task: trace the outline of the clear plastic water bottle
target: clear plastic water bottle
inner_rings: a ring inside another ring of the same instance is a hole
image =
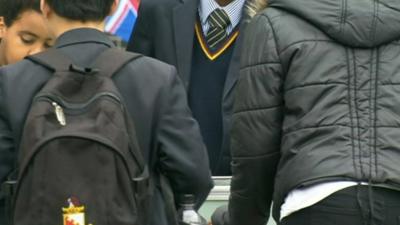
[[[196,212],[195,207],[195,199],[193,195],[189,194],[186,194],[181,197],[180,202],[180,208],[178,212],[179,219],[180,221],[180,225],[207,225],[207,221],[200,215]]]

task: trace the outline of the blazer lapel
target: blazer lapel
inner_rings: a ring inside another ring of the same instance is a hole
[[[195,24],[197,16],[198,0],[181,0],[181,3],[176,6],[173,11],[174,32],[175,38],[175,42],[177,61],[177,66],[181,77],[184,82],[186,87],[188,87],[190,76],[192,54],[194,35]]]
[[[224,99],[229,96],[229,94],[235,85],[239,76],[240,62],[240,58],[242,46],[243,34],[240,32],[244,31],[244,29],[246,25],[246,23],[241,22],[239,30],[239,34],[238,38],[234,47],[234,51],[233,51],[231,60],[229,66],[224,88],[223,99]]]
[[[240,57],[242,49],[243,35],[244,32],[248,23],[249,23],[252,18],[247,12],[247,8],[252,4],[251,1],[248,0],[244,3],[243,10],[241,21],[239,25],[239,35],[237,40],[236,41],[235,47],[230,64],[228,71],[227,77],[225,83],[223,96],[223,100],[227,100],[226,99],[229,95],[230,97],[230,93],[234,87],[239,77],[240,69]]]

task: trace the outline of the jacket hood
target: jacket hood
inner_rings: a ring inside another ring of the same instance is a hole
[[[353,47],[375,47],[395,40],[400,39],[400,0],[306,0],[269,0],[269,7],[279,8],[296,15],[308,21],[323,31],[332,38],[341,43]]]

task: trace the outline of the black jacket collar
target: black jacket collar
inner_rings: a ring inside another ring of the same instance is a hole
[[[108,47],[114,47],[114,45],[111,40],[110,40],[106,34],[98,30],[90,28],[77,28],[79,29],[74,29],[66,32],[59,36],[60,37],[56,40],[55,47],[58,48],[62,48],[71,45],[73,45],[85,43],[95,43],[102,44]]]

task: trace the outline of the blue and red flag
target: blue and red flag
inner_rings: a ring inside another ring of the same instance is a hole
[[[139,0],[120,0],[120,3],[116,11],[113,16],[109,17],[106,22],[106,26],[105,28],[106,32],[108,32],[118,36],[124,41],[128,41],[130,37],[133,27],[137,17],[137,13],[139,4]]]

